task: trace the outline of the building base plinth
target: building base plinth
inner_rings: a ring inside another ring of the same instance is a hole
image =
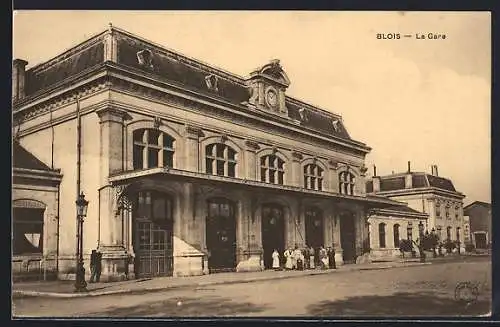
[[[237,272],[251,272],[264,271],[263,266],[261,260],[261,255],[259,254],[251,254],[248,259],[240,261],[237,266],[236,269]]]
[[[206,272],[204,272],[206,266],[204,258],[205,256],[199,253],[194,254],[188,254],[180,256],[174,256],[174,276],[179,277],[197,276],[202,275]],[[208,266],[207,268],[207,274],[208,272]]]
[[[340,266],[344,264],[343,257],[343,250],[335,250],[335,260],[336,266]]]
[[[120,246],[103,246],[98,249],[102,254],[101,271],[100,282],[110,282],[123,281],[130,277],[126,273],[129,269],[129,257],[124,248]]]

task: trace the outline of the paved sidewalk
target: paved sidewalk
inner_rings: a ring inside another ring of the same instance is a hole
[[[111,294],[136,293],[140,293],[184,288],[194,288],[203,286],[224,284],[245,283],[277,279],[294,278],[306,276],[354,271],[361,270],[373,270],[425,265],[431,263],[407,262],[383,262],[379,263],[359,264],[350,264],[342,266],[335,270],[280,271],[244,272],[219,273],[200,276],[184,277],[161,277],[150,279],[138,279],[126,281],[109,283],[89,283],[87,288],[89,292],[83,293],[73,293],[73,281],[29,282],[13,284],[12,294],[13,298],[30,296],[68,298],[109,295]]]

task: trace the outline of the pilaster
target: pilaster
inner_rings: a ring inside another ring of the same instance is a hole
[[[245,177],[250,180],[256,180],[257,178],[257,164],[256,151],[260,149],[259,144],[255,142],[250,140],[246,140],[245,143],[245,150],[246,166],[245,168],[246,172]]]
[[[126,186],[113,187],[109,184],[108,179],[109,175],[118,172],[123,171],[124,160],[123,137],[123,124],[127,116],[126,112],[110,107],[106,107],[96,112],[100,119],[100,154],[99,177],[101,186],[99,189],[99,251],[103,254],[102,267],[102,281],[112,281],[125,279],[125,267],[127,256],[123,235],[123,221],[122,216],[124,212],[118,209],[118,203]]]
[[[301,162],[303,158],[302,154],[297,152],[293,152],[292,155],[292,180],[291,182],[293,186],[303,187],[304,186],[303,181],[303,174],[301,168]]]
[[[337,171],[338,167],[338,163],[335,159],[330,159],[328,162],[328,170],[329,171],[325,172],[325,177],[329,179],[328,186],[329,184],[329,191],[332,192],[338,193],[339,191],[339,179]]]
[[[181,167],[184,169],[197,172],[200,171],[199,162],[199,138],[202,132],[199,128],[187,125],[186,124],[185,131],[185,140],[186,144],[185,157],[185,167]]]
[[[238,272],[249,271],[263,271],[262,256],[261,220],[256,214],[257,200],[250,196],[240,196],[241,199],[239,207],[239,212],[237,232],[238,232],[238,261],[236,269]]]

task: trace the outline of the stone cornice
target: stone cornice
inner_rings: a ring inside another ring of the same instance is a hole
[[[426,194],[430,194],[439,195],[445,197],[452,197],[457,199],[461,199],[466,198],[464,194],[457,192],[448,191],[441,189],[433,187],[425,187],[421,188],[405,189],[400,190],[388,191],[379,191],[374,194],[388,197],[395,196],[415,195]]]

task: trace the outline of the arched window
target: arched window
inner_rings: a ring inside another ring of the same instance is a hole
[[[447,229],[446,234],[447,232],[447,240],[451,240],[451,231],[452,227],[450,226],[448,226]]]
[[[437,234],[440,241],[442,240],[442,228],[441,226],[437,226]]]
[[[144,169],[158,167],[173,167],[174,146],[175,140],[167,134],[155,129],[138,129],[133,132],[133,165],[134,169]]]
[[[446,219],[451,219],[450,216],[450,206],[451,205],[447,204],[446,203],[445,210]]]
[[[304,188],[322,191],[323,187],[323,170],[322,168],[315,164],[309,164],[304,166]]]
[[[393,227],[393,234],[394,246],[395,248],[399,248],[400,244],[400,240],[399,231],[400,226],[399,224],[395,224]]]
[[[460,240],[460,231],[461,231],[460,227],[457,227],[456,230],[456,241],[460,242],[461,238]]]
[[[455,207],[455,219],[458,220],[459,218],[460,207],[461,206],[457,205]]]
[[[385,248],[386,246],[386,233],[385,229],[386,225],[385,223],[380,223],[379,226],[379,247],[381,248]]]
[[[214,143],[206,146],[206,173],[214,175],[223,176],[236,177],[236,163],[237,165],[236,151],[229,146],[221,143]]]
[[[275,155],[268,155],[260,158],[261,177],[261,181],[267,183],[284,185],[284,161]]]
[[[341,172],[339,175],[339,191],[341,194],[352,195],[354,194],[355,178],[353,174],[346,171],[345,172]]]

